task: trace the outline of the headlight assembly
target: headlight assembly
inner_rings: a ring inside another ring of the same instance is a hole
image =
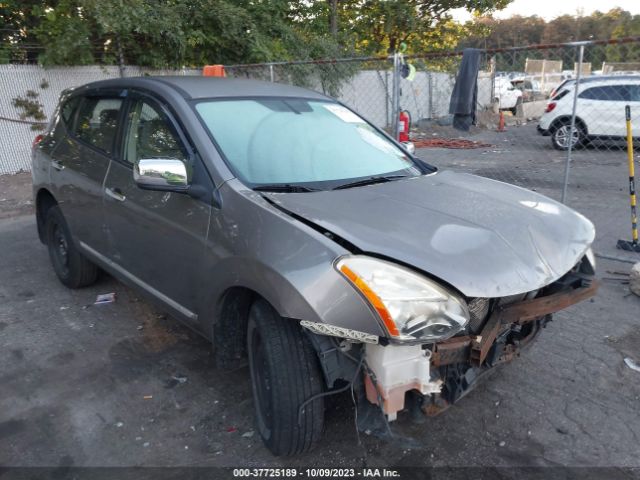
[[[469,313],[465,300],[431,280],[393,263],[365,256],[347,256],[339,259],[335,266],[363,296],[377,313],[389,336],[394,340],[424,343],[443,340],[452,336],[464,329],[469,321]]]

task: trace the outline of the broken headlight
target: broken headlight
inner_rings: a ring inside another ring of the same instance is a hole
[[[391,338],[401,341],[418,341],[422,343],[444,340],[463,330],[469,321],[469,312],[465,301],[457,295],[431,280],[419,275],[408,269],[386,261],[364,256],[347,256],[338,260],[336,267],[364,297],[377,313]]]

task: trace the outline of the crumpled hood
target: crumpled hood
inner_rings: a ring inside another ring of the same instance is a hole
[[[409,264],[451,284],[468,297],[501,297],[535,290],[558,279],[573,267],[584,254],[594,239],[595,231],[592,223],[580,214],[546,197],[512,185],[472,175],[445,171],[410,179],[342,190],[308,193],[267,193],[272,200],[286,209],[317,224],[352,243],[364,252],[378,254]]]

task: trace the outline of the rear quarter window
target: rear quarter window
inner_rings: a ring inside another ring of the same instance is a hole
[[[553,100],[559,100],[566,96],[569,92],[569,90],[565,90],[562,90],[555,95],[552,99]]]
[[[81,99],[80,97],[74,97],[65,101],[62,106],[60,112],[60,116],[62,121],[67,128],[70,129],[72,128],[73,119]]]

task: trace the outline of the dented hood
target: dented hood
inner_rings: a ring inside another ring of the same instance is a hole
[[[306,193],[273,193],[267,195],[282,207],[340,236],[365,252],[385,256],[413,266],[447,282],[469,297],[500,297],[535,290],[558,279],[574,266],[593,242],[595,233],[592,223],[580,214],[546,197],[512,185],[472,175],[444,171],[421,177],[341,190]]]

